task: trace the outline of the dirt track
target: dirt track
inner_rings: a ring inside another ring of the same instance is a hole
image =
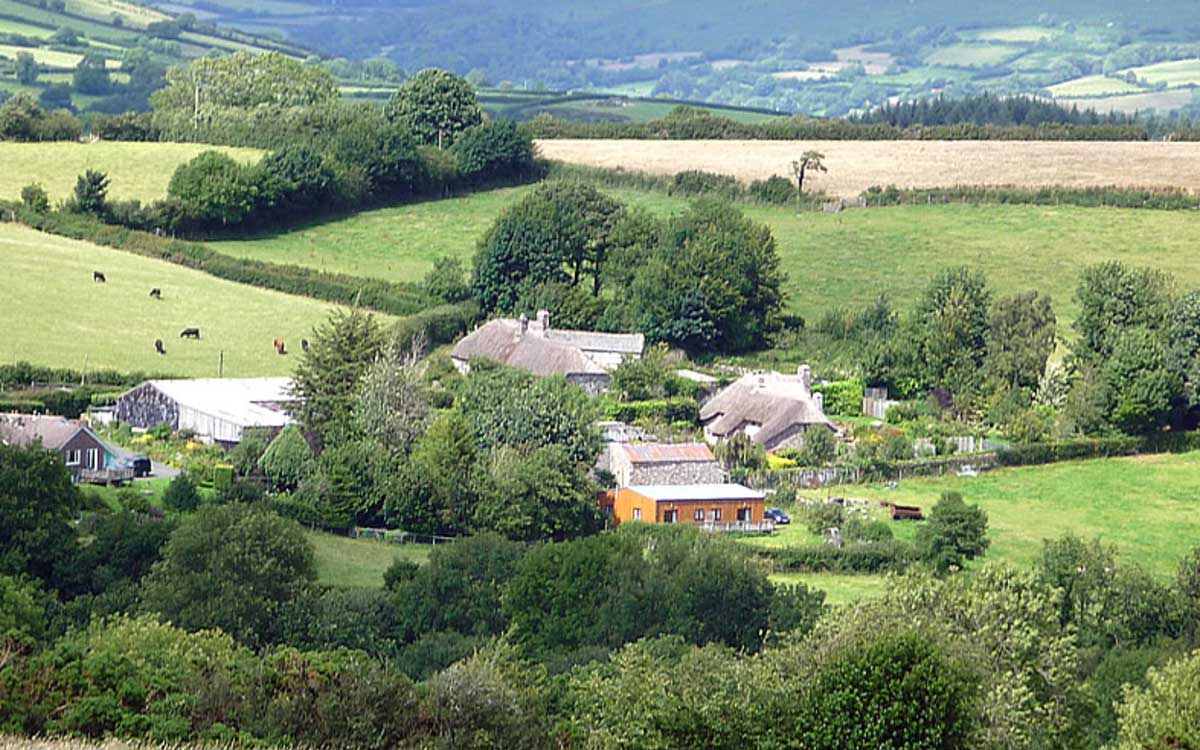
[[[957,185],[1069,186],[1176,187],[1200,192],[1200,143],[1128,142],[921,141],[648,141],[626,140],[538,140],[541,155],[566,162],[670,174],[691,168],[734,175],[743,181],[788,174],[790,162],[806,150],[815,149],[825,154],[828,173],[813,175],[806,184],[834,195],[853,198],[870,186],[894,184],[900,187],[947,187]]]

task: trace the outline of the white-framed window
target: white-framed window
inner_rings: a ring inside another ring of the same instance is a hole
[[[712,520],[716,521],[720,521],[722,518],[722,513],[720,508],[714,508],[711,513],[712,517]]]
[[[674,524],[678,523],[679,517],[679,511],[675,509],[664,511],[664,522],[670,524]]]
[[[100,468],[98,464],[98,449],[92,448],[87,450],[87,468],[96,469]]]
[[[701,508],[694,510],[694,520],[698,522],[704,521],[705,517],[705,511]]]
[[[65,450],[66,465],[71,466],[78,466],[81,461],[81,450]]]
[[[737,521],[751,521],[751,508],[742,508],[737,510]]]
[[[633,508],[633,520],[637,521],[642,519],[642,512],[640,508]]]

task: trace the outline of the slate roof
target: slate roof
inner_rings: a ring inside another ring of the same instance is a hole
[[[789,429],[798,425],[805,426],[819,424],[832,427],[832,423],[824,414],[800,376],[790,376],[777,373],[752,373],[744,376],[704,404],[700,411],[701,422],[706,422],[708,431],[722,437],[730,434],[746,423],[758,424],[761,429],[754,435],[754,440],[769,446]]]
[[[68,443],[79,432],[88,428],[77,421],[58,416],[51,416],[20,414],[0,414],[0,443],[23,448],[31,445],[39,440],[45,449],[58,450]]]
[[[293,382],[291,378],[232,378],[151,380],[146,382],[182,407],[214,417],[230,423],[250,427],[281,427],[293,422],[283,406],[296,400],[291,393]]]
[[[632,486],[627,489],[656,502],[685,501],[758,500],[765,499],[765,494],[738,484],[699,484],[695,485],[672,485]]]
[[[699,443],[689,444],[626,444],[622,445],[632,463],[699,463],[712,462],[716,460],[708,445]]]
[[[587,356],[586,352],[609,352],[619,354],[641,354],[645,338],[640,334],[616,334],[581,331],[549,329],[534,321],[522,321],[514,319],[494,319],[481,326],[458,342],[452,353],[453,358],[463,361],[478,357],[485,358],[525,370],[539,376],[562,375],[601,375],[606,373],[605,368]]]

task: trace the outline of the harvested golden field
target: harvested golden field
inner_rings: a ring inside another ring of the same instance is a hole
[[[843,197],[854,197],[872,185],[920,188],[977,185],[1039,187],[1049,186],[1082,187],[1115,185],[1126,187],[1174,187],[1200,191],[1200,143],[1131,142],[926,141],[671,141],[562,139],[537,141],[543,157],[570,163],[669,174],[694,169],[733,175],[744,181],[789,174],[790,162],[812,148],[825,154],[826,174],[809,174],[805,187]]]

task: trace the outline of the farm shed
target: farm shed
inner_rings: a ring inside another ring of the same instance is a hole
[[[463,375],[470,371],[470,359],[481,358],[496,361],[541,377],[560,375],[591,393],[596,393],[607,387],[611,380],[608,371],[618,366],[625,357],[641,358],[644,346],[644,336],[640,334],[616,334],[551,328],[549,312],[541,310],[534,321],[522,316],[518,319],[494,319],[473,331],[457,343],[451,355],[455,366]]]
[[[686,485],[659,485],[622,487],[607,495],[603,505],[618,524],[627,521],[692,524],[711,530],[757,530],[763,527],[765,494],[738,484],[717,483]]]
[[[726,440],[741,432],[764,446],[767,451],[801,447],[805,431],[811,428],[834,430],[833,425],[824,413],[822,394],[813,392],[811,370],[807,365],[798,368],[796,376],[773,372],[748,373],[701,406],[700,415],[708,441]]]
[[[136,428],[149,429],[164,423],[176,430],[188,430],[207,441],[228,444],[240,442],[243,430],[250,428],[282,428],[293,421],[287,411],[288,406],[294,399],[291,394],[292,380],[288,378],[251,378],[237,379],[150,380],[119,397],[115,405],[115,415],[117,419]]]
[[[115,479],[120,473],[116,468],[117,454],[82,422],[58,416],[19,414],[0,414],[0,444],[24,448],[39,442],[43,448],[61,453],[74,481],[105,474],[106,470],[111,470]]]

